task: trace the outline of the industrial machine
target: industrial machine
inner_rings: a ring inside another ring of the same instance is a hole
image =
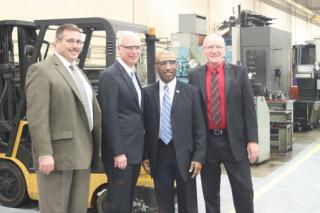
[[[294,104],[294,131],[298,131],[298,132],[306,130],[310,130],[314,128],[318,128],[320,123],[319,124],[320,118],[320,101],[308,100],[299,100],[301,101],[296,101]]]
[[[35,169],[33,168],[31,146],[31,140],[28,129],[28,124],[25,117],[25,78],[28,66],[33,63],[43,60],[52,53],[53,48],[49,41],[53,41],[56,27],[65,23],[74,23],[83,31],[84,42],[82,51],[79,57],[78,65],[87,75],[96,90],[100,72],[115,61],[117,32],[123,30],[128,30],[140,33],[143,44],[143,53],[140,62],[137,67],[139,77],[144,78],[145,83],[150,83],[156,80],[153,70],[155,55],[155,44],[156,38],[146,26],[132,24],[99,18],[78,18],[76,19],[65,19],[37,20],[33,22],[17,21],[0,21],[0,136],[0,203],[5,206],[16,207],[29,200],[38,200],[38,193]],[[96,207],[98,212],[102,212],[103,200],[107,195],[108,183],[102,167],[99,169],[91,172],[91,177],[88,207]],[[139,177],[134,209],[135,212],[151,212],[154,204],[151,178],[143,170]]]
[[[254,27],[244,27],[239,29],[240,36],[241,56],[241,60],[247,67],[253,90],[255,95],[263,95],[267,97],[267,101],[276,103],[280,100],[284,100],[288,93],[291,83],[291,66],[290,61],[291,41],[291,37],[290,33],[268,26],[256,26]],[[269,108],[270,123],[269,146],[270,151],[270,145],[280,147],[281,151],[283,151],[282,144],[288,143],[292,144],[292,131],[290,119],[288,121],[274,121],[275,114],[287,113],[284,109],[273,111]]]
[[[231,27],[226,37],[231,37],[231,41],[230,48],[226,50],[232,53],[228,60],[233,63],[245,65],[248,69],[248,73],[255,98],[257,101],[262,95],[266,98],[265,102],[266,108],[263,104],[256,102],[256,107],[258,122],[259,143],[262,156],[270,157],[270,147],[277,146],[282,151],[284,150],[283,146],[291,148],[292,142],[292,110],[286,109],[286,107],[294,102],[288,99],[289,89],[292,82],[290,57],[291,49],[291,33],[270,26],[273,19],[251,11],[243,10],[241,12],[239,7],[239,15],[237,19],[230,19],[224,25]],[[288,113],[290,118],[289,121],[275,120],[278,114],[282,115]],[[285,108],[279,108],[277,106],[284,104]],[[265,110],[263,116],[260,115],[262,109]],[[265,131],[267,125],[268,127],[267,133]],[[268,119],[268,125],[265,124]]]
[[[268,26],[257,27],[248,27],[240,28],[241,52],[241,60],[245,66],[246,65],[251,76],[252,83],[257,83],[262,85],[264,91],[269,90],[271,94],[275,94],[280,91],[285,94],[288,94],[291,83],[291,66],[290,62],[291,40],[291,34],[287,32]]]
[[[283,94],[288,94],[291,83],[291,64],[290,60],[291,46],[291,34],[287,32],[270,26],[273,19],[251,11],[241,9],[240,5],[238,5],[238,17],[231,16],[228,21],[224,21],[218,28],[219,32],[224,36],[226,43],[227,50],[226,53],[226,60],[230,63],[246,65],[252,85],[252,87],[258,92],[255,96],[269,94],[276,96]]]
[[[320,38],[308,42],[307,44],[302,44],[294,45],[292,49],[293,53],[293,62],[294,80],[296,84],[299,88],[299,96],[300,100],[320,100],[320,75],[319,77],[320,71]]]
[[[183,81],[187,81],[187,77],[190,70],[206,63],[206,59],[204,57],[202,53],[202,43],[204,38],[206,34],[206,17],[194,14],[179,14],[179,32],[171,34],[171,39],[172,49],[175,54],[177,58],[178,67],[177,72],[177,78]]]
[[[298,92],[299,100],[294,105],[294,130],[299,131],[311,129],[319,126],[319,117],[318,102],[320,99],[320,38],[315,38],[314,40],[310,41],[306,44],[293,45],[293,61],[294,81],[298,88],[299,94]]]
[[[267,101],[270,112],[270,135],[271,140],[270,143],[272,148],[276,148],[279,152],[284,153],[292,149],[293,145],[293,106],[296,100],[280,99],[271,99]]]

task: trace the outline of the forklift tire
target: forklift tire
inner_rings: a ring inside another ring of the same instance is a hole
[[[154,189],[152,188],[141,186],[137,186],[135,192],[133,203],[133,213],[154,213],[158,212],[155,194]]]
[[[107,195],[107,189],[102,190],[104,191],[99,192],[96,199],[97,199],[96,202],[96,209],[97,213],[101,213],[105,212],[104,209],[106,209],[107,201],[106,203]]]
[[[25,180],[23,175],[19,168],[11,162],[7,161],[0,161],[0,204],[4,206],[11,207],[16,207],[20,206],[26,201],[28,197]]]
[[[135,213],[154,213],[158,212],[156,206],[157,208],[157,206],[154,194],[153,189],[152,189],[145,187],[137,187],[135,197],[133,203],[133,208],[132,212]],[[96,205],[96,209],[97,213],[102,213],[107,211],[102,211],[107,208],[107,202],[106,202],[108,191],[107,189],[104,190],[98,193],[97,198]]]

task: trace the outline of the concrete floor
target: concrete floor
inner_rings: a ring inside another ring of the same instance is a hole
[[[292,151],[284,154],[272,149],[271,155],[271,159],[264,163],[252,167],[252,172],[255,195],[255,212],[260,213],[320,213],[320,205],[319,201],[320,195],[320,170],[319,166],[320,158],[320,129],[301,133],[294,133],[294,142]],[[231,193],[227,177],[224,176],[222,186],[222,213],[234,213]]]
[[[294,133],[293,150],[287,153],[279,153],[273,148],[271,152],[271,159],[261,164],[252,166],[252,172],[255,195],[255,212],[260,213],[320,213],[320,170],[319,166],[320,158],[320,130],[314,130],[301,133]],[[233,206],[230,188],[227,176],[225,174],[222,176],[221,191],[221,205],[222,213],[235,213]],[[35,203],[22,208],[16,209],[8,208],[0,206],[0,213],[32,213],[39,212]],[[204,203],[201,190],[199,186],[198,194],[199,206],[199,213],[204,213]],[[200,186],[200,180],[197,184]]]

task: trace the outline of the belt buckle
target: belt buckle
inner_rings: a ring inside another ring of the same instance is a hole
[[[213,134],[217,136],[219,136],[223,135],[223,130],[221,129],[214,129]]]

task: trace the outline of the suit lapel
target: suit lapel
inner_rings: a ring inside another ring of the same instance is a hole
[[[137,93],[130,76],[129,76],[127,72],[121,64],[117,61],[116,60],[116,65],[117,67],[120,71],[121,75],[124,79],[126,83],[127,84],[134,95],[136,100],[137,105],[139,106],[138,94]],[[140,82],[137,80],[140,87],[141,90]]]
[[[154,101],[156,106],[155,107],[157,108],[158,118],[160,114],[160,104],[159,89],[159,81],[157,82],[152,86],[154,87],[153,91],[153,95]]]
[[[67,69],[57,57],[58,56],[53,55],[52,58],[54,64],[56,69],[60,74],[66,81],[69,85],[77,97],[80,101],[82,103],[79,89],[75,82],[70,74]]]
[[[141,93],[141,107],[140,108],[142,113],[144,109],[144,103],[143,99],[144,101],[143,97],[142,86],[138,78],[137,77],[137,81],[139,85]],[[136,93],[136,98],[138,102],[138,96]]]
[[[179,101],[180,97],[181,81],[180,83],[177,79],[176,84],[176,86],[174,90],[174,93],[172,103],[171,112],[171,116],[172,116],[176,106]]]
[[[225,71],[224,75],[225,83],[224,81],[225,91],[225,97],[227,101],[227,98],[229,90],[231,84],[232,76],[232,72],[233,72],[230,66],[226,63],[224,65],[224,71]]]
[[[200,82],[199,80],[200,84],[200,89],[202,96],[204,100],[204,103],[206,103],[206,65],[203,65],[200,69],[200,80],[199,78]]]

